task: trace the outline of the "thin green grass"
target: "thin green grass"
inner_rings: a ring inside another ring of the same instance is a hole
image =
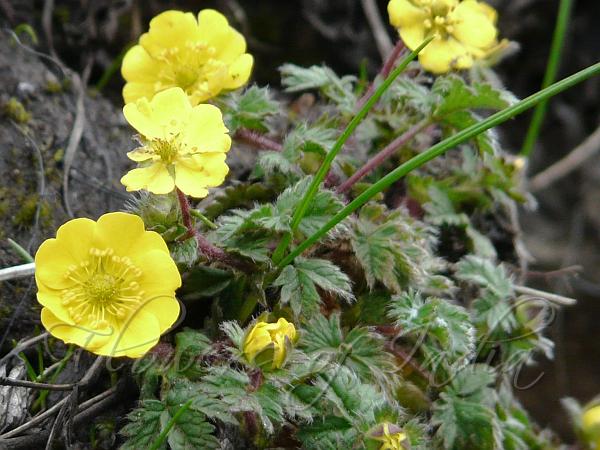
[[[570,19],[572,8],[572,0],[560,0],[560,4],[548,61],[542,85],[542,89],[548,87],[555,81],[559,67],[566,33]],[[533,151],[535,145],[537,141],[545,116],[548,104],[547,100],[538,104],[535,110],[520,153],[522,156],[529,157]]]

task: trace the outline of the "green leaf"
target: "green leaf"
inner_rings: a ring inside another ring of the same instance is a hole
[[[304,68],[291,64],[285,64],[279,68],[282,78],[281,84],[286,88],[286,92],[295,92],[313,89],[319,89],[322,94],[337,104],[342,111],[350,114],[353,113],[357,100],[353,92],[356,79],[354,76],[345,76],[341,78],[336,75],[331,69],[325,66],[312,66],[309,68]]]
[[[423,298],[420,293],[410,290],[408,292],[392,298],[390,305],[389,314],[404,335],[411,336],[415,342],[421,342],[419,349],[424,354],[427,364],[434,368],[441,362],[463,365],[472,357],[475,349],[475,330],[471,323],[467,311],[458,305],[454,305],[445,300],[437,298]]]
[[[435,436],[443,443],[445,449],[460,449],[469,448],[487,450],[501,449],[501,434],[498,419],[493,409],[496,399],[494,392],[489,386],[495,381],[495,375],[493,369],[486,365],[478,364],[467,367],[458,372],[456,376],[440,395],[433,405],[432,423],[439,426]]]
[[[465,83],[464,79],[457,75],[452,75],[437,77],[432,88],[432,94],[437,95],[441,101],[438,101],[434,112],[434,116],[444,118],[457,111],[469,109],[479,109],[500,110],[505,108],[510,105],[508,99],[504,93],[493,88],[490,84],[480,83],[474,83],[470,86]]]
[[[202,370],[199,364],[202,356],[208,353],[212,349],[212,344],[209,338],[201,332],[186,328],[175,335],[175,360],[177,364],[175,367],[178,375],[184,374],[189,377],[195,377],[201,374]]]
[[[191,238],[183,241],[175,241],[171,243],[170,247],[171,255],[174,260],[178,265],[182,266],[187,269],[193,266],[193,264],[197,261],[198,257],[198,253],[197,244],[195,238]]]
[[[350,422],[343,417],[333,416],[324,416],[307,425],[301,426],[296,434],[297,438],[302,442],[302,448],[318,450],[337,450],[343,448],[353,448],[357,437],[357,433]]]
[[[506,273],[503,266],[493,264],[490,260],[471,255],[468,255],[459,262],[457,268],[456,277],[462,280],[471,282],[491,291],[499,298],[504,299],[513,296],[513,285],[511,280]]]
[[[220,326],[222,330],[238,349],[241,351],[245,334],[245,331],[241,328],[237,322],[232,321],[223,322]]]
[[[279,113],[280,109],[279,103],[273,99],[268,88],[254,85],[242,92],[234,91],[225,96],[223,100],[224,106],[224,119],[230,133],[234,134],[237,129],[242,127],[264,132],[268,130],[265,122],[268,117]]]
[[[128,414],[129,423],[120,432],[126,437],[126,441],[121,448],[123,450],[137,450],[143,448],[149,448],[158,437],[161,431],[161,415],[165,410],[165,405],[158,400],[149,399],[142,401],[138,407]],[[166,444],[159,448],[166,449]]]
[[[400,293],[407,285],[424,286],[440,267],[439,262],[435,257],[431,248],[433,240],[433,232],[424,224],[408,216],[406,211],[397,211],[388,215],[384,214],[380,217],[368,217],[368,213],[361,214],[359,218],[353,221],[351,244],[358,261],[364,270],[367,283],[371,290],[375,288],[378,281],[388,289],[394,293]]]
[[[309,206],[299,225],[298,230],[302,235],[307,236],[314,233],[326,223],[343,207],[343,203],[333,192],[323,189],[318,192]],[[279,217],[278,223],[285,223],[288,227],[291,222],[293,214],[309,187],[312,177],[306,177],[295,185],[285,190],[278,198],[273,209],[273,217]]]
[[[443,443],[443,449],[454,450],[466,449],[489,450],[497,450],[502,448],[499,427],[494,412],[488,407],[480,403],[442,393],[434,405],[432,423],[439,426],[435,436]]]
[[[211,298],[218,294],[228,287],[234,276],[233,272],[207,266],[199,265],[186,272],[185,282],[178,292],[180,298],[187,302],[197,301],[202,299]]]
[[[384,341],[380,335],[373,333],[366,327],[353,328],[346,333],[342,331],[339,314],[333,314],[328,318],[317,314],[303,328],[302,339],[299,344],[300,348],[313,359],[334,364],[338,364],[346,367],[358,375],[363,382],[371,382],[375,380],[382,388],[386,388],[395,382],[394,369],[395,365],[391,356],[384,348]]]
[[[190,407],[183,411],[174,424],[168,435],[168,441],[169,445],[172,450],[187,450],[219,448],[219,442],[213,434],[215,427],[206,420],[206,415],[202,412],[196,409],[193,403]],[[166,405],[166,409],[161,415],[161,426],[164,428],[167,424],[178,412],[185,403],[190,400],[189,392],[184,389],[171,388],[169,391],[165,400]]]
[[[281,304],[290,304],[295,315],[312,315],[317,311],[321,299],[317,290],[317,286],[326,291],[339,296],[348,301],[352,301],[354,299],[349,278],[336,266],[328,260],[318,259],[308,259],[300,257],[295,260],[293,265],[286,266],[272,285],[281,287]]]

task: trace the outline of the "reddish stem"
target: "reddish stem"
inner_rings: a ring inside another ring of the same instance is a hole
[[[255,131],[244,128],[240,128],[235,132],[235,137],[255,147],[274,151],[281,152],[283,148],[281,144]]]
[[[195,236],[198,248],[208,259],[213,260],[224,261],[228,260],[228,256],[226,252],[212,244],[194,228],[190,212],[190,205],[186,195],[178,188],[176,189],[184,224],[188,231],[180,240],[184,240]]]
[[[378,74],[378,76],[383,79],[387,78],[393,68],[395,63],[400,55],[406,47],[401,39],[398,39],[397,43],[388,56]],[[365,93],[359,100],[355,109],[360,110],[371,96],[375,90],[375,83],[376,77],[374,81],[370,83]]]
[[[416,124],[391,142],[383,149],[358,170],[354,174],[338,187],[336,191],[338,194],[342,194],[351,189],[353,185],[384,162],[400,148],[406,144],[420,132],[429,125],[429,120],[423,120]]]

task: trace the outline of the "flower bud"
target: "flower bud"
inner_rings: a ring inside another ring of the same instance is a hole
[[[293,343],[296,339],[296,331],[294,325],[281,317],[276,323],[258,322],[248,333],[244,341],[243,351],[245,356],[248,361],[261,367],[274,369],[282,367],[287,354],[287,347]]]
[[[371,432],[371,438],[382,443],[378,450],[405,450],[409,449],[409,442],[406,435],[399,426],[386,422],[384,422],[376,427],[374,431]]]
[[[587,409],[582,413],[581,422],[584,435],[591,448],[600,449],[600,404],[598,404]]]

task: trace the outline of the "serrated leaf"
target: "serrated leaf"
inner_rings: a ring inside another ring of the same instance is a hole
[[[505,299],[513,295],[513,286],[512,282],[506,273],[502,265],[495,265],[490,260],[472,255],[468,255],[461,260],[457,266],[456,277],[462,280],[469,281],[478,285],[483,288],[491,290],[498,298]]]
[[[335,102],[341,110],[348,113],[352,113],[356,104],[357,99],[353,92],[354,88],[355,76],[350,76],[338,77],[331,69],[325,66],[312,66],[308,68],[304,68],[291,64],[285,64],[279,68],[282,78],[281,83],[285,87],[287,92],[296,92],[313,89],[319,89],[323,95]]]
[[[353,227],[351,237],[351,244],[358,261],[364,270],[367,283],[371,290],[375,288],[378,281],[394,293],[399,293],[409,284],[420,286],[426,284],[439,266],[439,262],[433,254],[431,247],[433,240],[433,233],[426,225],[409,217],[407,212],[400,211],[376,219],[367,218],[364,214],[353,222]]]
[[[363,382],[371,382],[375,380],[383,388],[389,387],[395,380],[393,373],[394,365],[390,354],[385,351],[383,339],[365,327],[357,327],[350,330],[346,333],[342,331],[339,314],[333,314],[328,318],[317,314],[303,327],[303,337],[298,346],[310,357],[321,362],[326,361],[344,366],[351,370],[359,376]]]
[[[120,431],[127,439],[121,448],[123,450],[137,450],[141,448],[149,448],[158,437],[161,431],[161,425],[160,421],[161,415],[165,410],[165,405],[158,400],[149,399],[142,401],[138,407],[128,414],[129,423]],[[165,449],[167,445],[162,445],[159,449]]]
[[[221,292],[229,286],[234,277],[233,272],[207,266],[199,265],[186,272],[185,282],[178,293],[180,298],[188,302],[190,302],[213,297]]]
[[[333,416],[325,416],[309,424],[301,426],[297,432],[297,436],[302,443],[302,448],[318,450],[337,450],[343,448],[352,448],[357,438],[357,432],[353,428],[352,424],[343,417]]]
[[[440,97],[441,101],[437,103],[434,115],[436,117],[446,118],[449,114],[459,111],[469,109],[483,109],[500,110],[509,106],[509,102],[504,98],[502,92],[494,89],[491,85],[483,83],[474,83],[471,85],[467,85],[462,77],[456,75],[448,75],[437,78],[432,88],[432,93]]]
[[[183,374],[189,377],[195,377],[200,375],[202,371],[199,365],[200,358],[211,350],[212,344],[209,338],[201,332],[186,328],[175,335],[175,360],[177,364],[174,369],[178,375]]]
[[[237,322],[231,321],[226,321],[228,322],[223,322],[220,326],[221,329],[233,343],[238,349],[242,349],[245,332],[239,325]]]
[[[433,410],[432,423],[439,426],[435,436],[443,443],[445,450],[470,448],[496,450],[502,448],[499,421],[493,408],[496,401],[496,397],[493,390],[489,387],[495,380],[495,374],[491,367],[481,364],[476,364],[460,370],[434,403]]]
[[[168,441],[169,445],[172,450],[189,450],[219,448],[219,443],[217,439],[213,434],[215,427],[206,420],[206,415],[195,408],[193,402],[190,407],[183,411],[177,419],[174,424],[168,435]],[[170,420],[176,415],[186,402],[190,400],[190,392],[186,389],[176,387],[172,387],[169,391],[165,400],[166,405],[166,409],[161,415],[161,424],[164,429]]]
[[[264,121],[270,116],[276,114],[280,111],[280,106],[278,102],[273,99],[268,88],[252,85],[241,93],[236,91],[230,93],[223,99],[224,107],[224,119],[230,133],[234,133],[238,128],[243,127],[256,130],[263,132],[268,131]]]
[[[463,365],[470,359],[475,349],[475,331],[468,314],[464,308],[439,298],[429,298],[425,299],[417,292],[410,290],[404,294],[391,298],[389,314],[404,335],[412,336],[414,340],[422,343],[420,349],[423,353],[428,364],[432,367],[437,367],[440,362]]]
[[[295,315],[311,315],[317,311],[321,299],[317,290],[317,286],[326,291],[337,295],[348,301],[354,299],[349,278],[339,268],[329,261],[321,259],[309,259],[298,257],[293,264],[285,267],[272,285],[282,287],[281,294],[281,304],[290,304]]]
[[[343,204],[339,198],[332,192],[327,190],[321,189],[316,194],[307,209],[298,227],[298,231],[305,237],[312,235],[325,225],[334,215],[342,209]],[[306,177],[293,186],[286,189],[278,198],[274,206],[273,214],[283,218],[290,222],[292,217],[300,202],[308,190],[313,177]]]
[[[443,448],[449,450],[457,450],[470,448],[481,450],[498,450],[502,448],[499,427],[494,412],[488,407],[483,404],[442,393],[434,405],[433,410],[432,423],[439,426],[435,436],[443,443]]]

